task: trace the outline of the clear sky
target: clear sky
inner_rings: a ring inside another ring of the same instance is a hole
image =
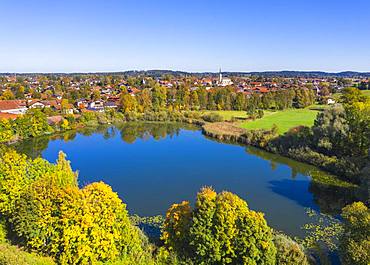
[[[339,71],[349,70],[360,71],[370,71],[370,0],[196,0],[58,0],[0,0],[0,72],[75,72],[165,69],[193,71],[218,71],[219,66],[225,71],[308,70]]]

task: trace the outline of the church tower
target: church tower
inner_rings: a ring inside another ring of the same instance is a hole
[[[219,84],[223,83],[222,82],[222,76],[221,67],[219,70]]]

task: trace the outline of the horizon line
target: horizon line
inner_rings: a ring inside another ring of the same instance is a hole
[[[184,70],[162,69],[149,69],[145,70],[143,69],[139,70],[135,69],[131,69],[129,70],[122,70],[104,71],[106,70],[100,71],[50,71],[52,72],[44,71],[16,71],[0,72],[1,75],[6,74],[102,74],[112,73],[139,72],[162,71],[176,72],[180,72],[190,74],[216,74],[220,71],[189,71]],[[240,73],[244,74],[255,73],[275,73],[288,72],[311,73],[319,73],[332,74],[349,73],[370,74],[370,70],[368,71],[362,71],[348,70],[336,71],[314,70],[263,70],[261,71],[221,71],[223,73]]]

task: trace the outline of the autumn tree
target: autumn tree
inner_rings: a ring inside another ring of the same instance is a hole
[[[366,265],[370,264],[370,209],[368,209],[364,203],[360,202],[356,202],[343,208],[342,212],[342,216],[344,220],[344,232],[340,242],[340,247],[342,260],[344,264],[353,265]]]
[[[15,97],[13,93],[10,89],[6,89],[8,90],[5,90],[2,94],[0,98],[2,100],[11,100],[15,99]]]
[[[13,123],[11,120],[7,119],[1,119],[0,117],[0,143],[11,141],[14,137],[15,136],[14,133]]]
[[[191,209],[187,202],[172,206],[167,213],[166,220],[163,229],[162,239],[164,240],[165,246],[176,251],[179,255],[190,258],[197,264],[275,264],[276,249],[272,241],[272,230],[268,226],[264,218],[262,213],[256,212],[249,209],[246,202],[230,192],[224,192],[217,194],[212,188],[203,188],[198,194],[194,209]]]
[[[126,92],[121,95],[119,105],[120,103],[120,109],[125,113],[133,111],[135,111],[137,106],[137,102],[135,97],[130,94]]]

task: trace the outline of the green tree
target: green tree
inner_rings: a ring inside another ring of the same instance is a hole
[[[272,240],[272,231],[267,225],[262,213],[256,212],[248,209],[247,203],[235,195],[229,192],[224,192],[217,194],[210,188],[203,188],[198,194],[194,209],[190,212],[188,204],[184,201],[182,204],[171,207],[168,213],[163,230],[163,234],[165,239],[165,246],[175,250],[180,255],[193,259],[196,264],[275,264],[275,258],[276,250]]]
[[[344,220],[344,233],[341,239],[340,246],[342,260],[344,264],[353,265],[366,265],[370,264],[370,209],[367,208],[366,205],[361,202],[356,202],[343,208],[342,212],[342,216]]]
[[[193,90],[190,94],[190,101],[191,109],[194,110],[198,110],[200,106],[199,105],[199,99],[198,94],[196,90]]]
[[[166,87],[161,86],[157,84],[156,84],[152,90],[152,101],[153,109],[156,111],[161,110],[165,108],[167,103],[167,91]]]
[[[30,110],[24,115],[16,119],[16,130],[17,134],[23,138],[34,137],[53,132],[53,128],[49,126],[46,115],[40,110],[38,109],[33,109],[31,110]]]
[[[352,104],[356,102],[365,102],[366,100],[366,96],[363,95],[360,90],[354,87],[348,87],[344,89],[343,88],[342,96],[341,94],[340,100],[342,103],[351,105]]]

